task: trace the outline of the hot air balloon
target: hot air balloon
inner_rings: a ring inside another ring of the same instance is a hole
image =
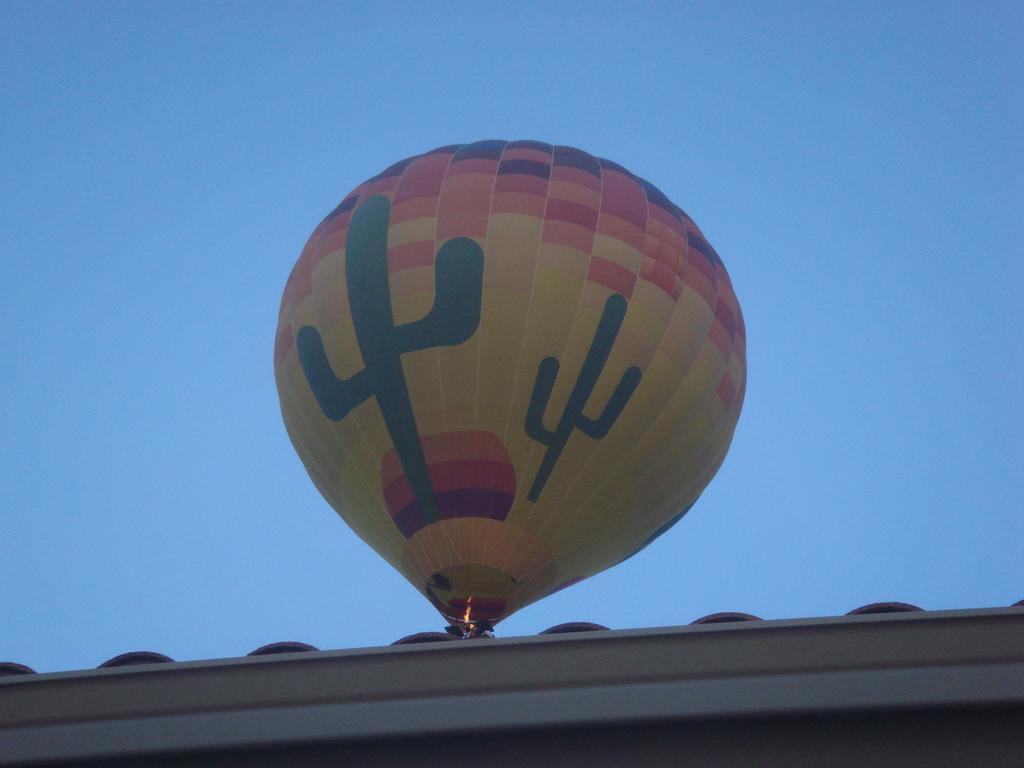
[[[485,141],[441,148],[398,162],[356,187],[313,231],[288,279],[281,304],[274,356],[276,380],[285,427],[313,483],[347,524],[416,587],[450,623],[463,627],[496,623],[519,608],[625,560],[663,534],[690,509],[725,459],[741,408],[746,382],[745,333],[740,307],[722,261],[690,217],[650,183],[614,163],[568,147],[529,141]]]

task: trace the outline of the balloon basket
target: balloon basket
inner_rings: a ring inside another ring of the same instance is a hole
[[[487,620],[482,620],[466,624],[453,624],[445,627],[445,632],[457,639],[463,640],[468,639],[494,638],[493,624]]]

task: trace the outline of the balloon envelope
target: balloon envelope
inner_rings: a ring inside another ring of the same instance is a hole
[[[714,475],[726,455],[740,411],[747,377],[743,318],[725,267],[694,222],[655,187],[616,164],[575,149],[529,141],[487,141],[438,149],[397,163],[357,187],[315,228],[285,286],[275,347],[275,373],[286,429],[314,484],[348,525],[407,578],[450,622],[498,621],[529,603],[622,561],[649,544],[684,515]]]

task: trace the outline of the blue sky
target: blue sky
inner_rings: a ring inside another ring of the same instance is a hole
[[[272,640],[297,639],[325,648],[376,645],[442,625],[433,607],[346,528],[310,484],[282,426],[271,368],[279,293],[307,235],[353,186],[396,160],[439,145],[489,138],[531,138],[575,146],[614,160],[656,184],[699,223],[729,268],[747,320],[750,382],[735,441],[721,472],[684,522],[629,562],[519,612],[500,627],[502,635],[530,634],[569,619],[596,621],[616,628],[683,624],[712,611],[735,610],[776,618],[841,614],[863,603],[898,599],[933,609],[1004,606],[1024,597],[1021,291],[1024,205],[1022,6],[1016,3],[625,3],[161,4],[8,2],[0,5],[0,317],[4,327],[0,422],[0,657],[47,671],[91,667],[124,650],[151,649],[182,659],[236,656]]]

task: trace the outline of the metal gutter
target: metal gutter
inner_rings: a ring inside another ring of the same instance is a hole
[[[104,759],[160,753],[563,726],[693,720],[720,717],[755,717],[932,708],[1024,705],[1024,608],[902,613],[582,633],[295,654],[21,676],[0,679],[0,766],[70,759]]]

